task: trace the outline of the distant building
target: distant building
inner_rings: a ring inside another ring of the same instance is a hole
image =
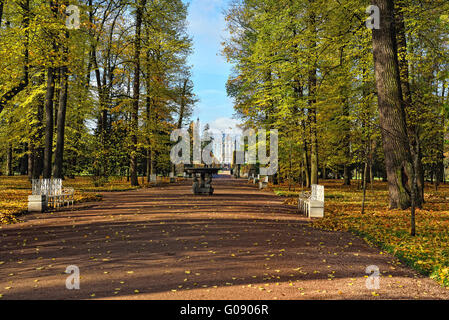
[[[231,135],[225,134],[223,133],[221,137],[214,139],[213,146],[213,151],[214,155],[221,164],[230,166],[233,161],[233,154],[236,149],[236,145],[235,140]]]

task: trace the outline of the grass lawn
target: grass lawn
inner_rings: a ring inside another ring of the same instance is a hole
[[[310,223],[313,227],[331,230],[349,231],[362,237],[369,243],[380,247],[384,250],[395,255],[408,265],[420,272],[438,281],[445,286],[449,286],[449,184],[440,186],[439,190],[435,191],[433,186],[427,185],[425,192],[425,204],[422,210],[417,209],[416,216],[417,237],[410,237],[410,210],[388,210],[388,198],[387,183],[375,182],[371,190],[368,184],[365,215],[361,215],[362,191],[357,188],[357,181],[353,181],[351,186],[343,186],[341,181],[329,180],[319,182],[325,186],[325,218],[315,220]],[[288,190],[288,186],[273,187],[274,192],[279,195],[287,197],[286,203],[297,206],[297,199],[299,188]]]
[[[18,221],[16,216],[21,213],[26,212],[28,204],[27,202],[27,198],[31,193],[31,184],[26,176],[13,176],[15,177],[0,176],[0,224],[4,224],[13,223]],[[99,200],[98,192],[117,191],[122,191],[134,189],[126,180],[126,178],[117,177],[109,178],[108,182],[101,186],[95,186],[94,182],[91,177],[77,177],[74,179],[68,179],[64,180],[63,185],[66,187],[73,187],[75,190],[75,201],[78,203],[82,202]]]

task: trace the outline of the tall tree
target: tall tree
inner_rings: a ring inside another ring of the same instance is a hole
[[[139,116],[140,83],[140,65],[141,43],[141,35],[142,19],[146,3],[146,0],[139,0],[137,4],[135,17],[135,25],[134,54],[134,58],[133,60],[135,64],[133,86],[133,102],[131,126],[132,134],[132,145],[130,159],[130,170],[131,186],[138,186],[139,184],[137,176],[137,154],[138,150],[137,143],[137,136]]]
[[[419,112],[414,105],[410,85],[408,54],[406,34],[406,29],[403,12],[405,4],[405,0],[396,1],[395,15],[396,35],[398,50],[398,57],[402,96],[402,101],[405,109],[410,145],[410,150],[415,166],[414,171],[417,175],[417,183],[416,187],[418,191],[416,197],[416,205],[421,207],[424,200],[424,175],[422,163],[421,140],[419,136],[419,119],[417,116]]]
[[[45,134],[44,155],[43,178],[51,178],[52,172],[53,141],[54,123],[54,105],[56,70],[54,66],[54,57],[47,68],[47,84],[45,100]],[[58,3],[52,0],[50,0],[49,3],[53,18],[57,19],[59,8]],[[53,51],[51,54],[52,57],[56,56],[57,46],[55,38],[54,30],[50,30],[51,44]]]
[[[414,168],[412,163],[408,137],[405,110],[402,98],[402,91],[400,77],[394,15],[394,4],[393,0],[376,0],[371,3],[380,9],[380,29],[373,29],[373,51],[380,123],[382,132],[382,136],[390,198],[390,207],[405,209],[410,207],[411,203],[410,199]]]

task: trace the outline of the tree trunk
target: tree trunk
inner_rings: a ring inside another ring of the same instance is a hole
[[[365,212],[366,191],[367,178],[368,172],[367,173],[368,164],[366,160],[365,163],[363,173],[363,182],[362,187],[363,191],[362,206],[361,214],[363,215]]]
[[[38,102],[37,113],[37,122],[36,124],[37,130],[34,143],[35,143],[35,149],[33,165],[33,172],[32,176],[34,179],[38,179],[42,173],[43,169],[44,152],[44,148],[42,146],[42,139],[44,135],[43,121],[44,117],[44,113],[45,97],[42,95]],[[41,80],[42,84],[45,80],[45,75],[43,72]]]
[[[398,51],[398,61],[402,94],[402,99],[405,110],[410,147],[411,156],[414,160],[416,155],[416,162],[414,162],[415,167],[414,170],[420,177],[423,170],[422,161],[422,155],[418,147],[420,144],[420,139],[418,133],[419,120],[415,117],[419,114],[419,110],[414,109],[412,95],[410,87],[409,70],[409,63],[407,57],[407,46],[406,31],[403,13],[402,10],[404,5],[403,0],[396,1],[395,19],[396,23],[396,35]],[[424,183],[421,179],[417,179],[417,190],[415,206],[421,207],[424,201],[423,196]]]
[[[3,12],[4,2],[5,0],[0,0],[0,27],[1,29],[2,19]]]
[[[349,100],[347,96],[347,89],[343,86],[341,90],[344,97],[342,100],[342,119],[341,124],[343,132],[343,137],[342,144],[344,155],[344,174],[343,172],[344,185],[350,186],[351,182],[351,151],[350,146],[351,142],[350,135],[351,124],[349,120]],[[343,66],[344,62],[342,58],[341,63]]]
[[[344,185],[348,185],[347,186],[351,185],[351,178],[352,180],[351,173],[351,169],[349,165],[345,163],[343,173]]]
[[[392,0],[375,0],[371,3],[379,7],[381,16],[380,29],[373,29],[373,49],[376,83],[378,99],[381,132],[382,136],[390,199],[390,208],[398,208],[405,209],[410,207],[411,203],[410,198],[412,178],[412,165],[405,112],[402,97],[398,60],[396,38],[396,33],[393,14],[394,10],[394,4]]]
[[[312,184],[318,184],[318,169],[319,165],[318,158],[317,115],[316,105],[317,75],[317,65],[312,65],[308,75],[309,96],[308,100],[309,108],[308,112],[310,121],[311,149],[311,160],[310,167],[311,171],[310,182]],[[316,18],[314,12],[312,11],[309,16],[309,28],[311,28],[313,32],[316,32]],[[315,41],[311,41],[309,45],[309,49],[314,52],[317,45]],[[313,53],[310,57],[311,61],[313,58]]]
[[[51,178],[52,172],[52,152],[53,142],[54,120],[54,107],[55,85],[56,69],[51,66],[47,68],[47,84],[45,102],[45,125],[46,123],[45,130],[44,157],[43,172],[43,178],[46,179]],[[50,0],[49,5],[54,17],[57,17],[59,8],[58,4],[54,0]],[[52,47],[55,53],[57,52],[57,45],[54,38],[50,41],[52,41]],[[51,37],[54,37],[52,34]]]
[[[146,163],[147,169],[146,168],[147,174],[147,182],[150,183],[151,181],[151,175],[153,170],[152,165],[152,152],[151,147],[152,146],[148,147],[146,157],[147,155],[147,159]]]
[[[146,156],[146,162],[147,182],[149,183],[151,179],[151,175],[153,170],[152,161],[152,152],[151,141],[150,137],[148,137],[147,142],[148,146]],[[151,132],[151,115],[152,111],[151,104],[151,99],[148,95],[146,101],[146,103],[147,123],[149,127],[149,131],[148,133],[150,136]]]
[[[152,109],[151,86],[151,81],[150,58],[150,51],[148,50],[146,54],[146,80],[145,78],[146,84],[146,111],[147,133],[147,144],[148,146],[146,152],[146,164],[147,182],[149,183],[151,182],[152,166],[152,156],[151,143],[152,125],[153,127],[152,118]]]
[[[43,136],[43,117],[45,100],[43,95],[40,95],[37,103],[37,107],[36,116],[33,122],[32,127],[32,131],[33,133],[30,140],[29,167],[28,174],[30,179],[38,179],[42,172],[43,160],[42,138]],[[41,75],[38,79],[38,85],[42,85],[45,80],[45,74],[43,71]]]
[[[55,178],[61,179],[64,178],[63,166],[64,152],[65,130],[66,115],[68,95],[68,66],[65,64],[59,68],[59,77],[60,83],[59,98],[57,118],[57,135],[55,155],[54,164],[54,170],[53,174]],[[68,44],[69,34],[66,30],[65,35],[63,51],[63,56],[65,62],[68,58]],[[68,1],[64,1],[64,5],[68,6]]]
[[[304,166],[303,171],[304,173],[303,180],[305,183],[305,187],[308,188],[310,187],[310,170],[309,151],[308,142],[306,130],[306,125],[305,120],[302,121],[303,141],[303,160]],[[305,110],[303,108],[303,114],[305,114]]]
[[[6,163],[7,169],[7,175],[9,176],[13,176],[13,164],[12,166],[13,158],[13,154],[12,145],[10,144],[8,145],[7,156],[7,165]]]
[[[137,5],[136,16],[136,32],[134,42],[134,59],[135,67],[134,71],[133,92],[133,105],[131,119],[131,129],[132,127],[131,139],[132,143],[130,159],[130,177],[132,186],[138,186],[139,184],[137,174],[137,146],[138,116],[139,109],[140,87],[140,63],[141,41],[141,31],[142,19],[144,8],[146,4],[146,0],[139,0]]]
[[[23,146],[22,151],[24,155],[19,159],[19,169],[20,175],[27,175],[28,171],[28,163],[29,159],[28,150],[28,145],[29,144],[25,143],[21,145]]]
[[[310,183],[311,185],[316,184],[318,184],[318,145],[317,136],[316,109],[308,111],[311,113],[311,131],[310,129],[311,136],[311,147],[310,168]]]
[[[440,131],[438,135],[438,147],[436,163],[436,184],[439,185],[444,182],[444,173],[445,169],[444,164],[444,158],[445,160],[444,151],[445,145],[444,130],[445,126],[444,121],[444,117],[442,117],[442,120],[440,126]]]
[[[28,179],[33,179],[34,166],[35,156],[35,149],[30,145],[29,153],[28,158],[28,169],[27,171],[28,175]]]
[[[54,68],[50,67],[47,70],[47,85],[45,101],[45,134],[44,153],[43,176],[44,179],[51,178],[52,158],[53,136],[53,102],[55,87],[54,78],[55,74],[54,72]]]
[[[55,178],[63,178],[63,155],[64,151],[65,129],[65,123],[67,106],[68,92],[68,70],[67,66],[63,66],[60,73],[61,83],[61,90],[59,99],[59,103],[57,120],[57,135],[55,155],[54,164],[54,170],[53,174]]]
[[[310,180],[310,184],[318,184],[318,146],[317,135],[316,110],[311,110],[311,159],[310,174],[311,172]]]
[[[55,76],[54,80],[55,84],[55,89],[53,101],[53,106],[54,112],[53,116],[54,116],[53,124],[54,128],[58,128],[58,115],[60,95],[61,89],[60,85],[61,81],[61,68],[55,68]]]

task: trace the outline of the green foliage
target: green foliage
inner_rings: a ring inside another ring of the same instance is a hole
[[[319,167],[322,176],[329,172],[341,176],[344,166],[353,169],[362,167],[366,161],[378,176],[384,174],[382,139],[379,123],[375,88],[371,30],[365,27],[367,1],[357,0],[338,2],[320,0],[310,1],[276,0],[235,0],[227,13],[226,18],[230,35],[223,47],[223,55],[235,66],[227,84],[228,95],[233,99],[236,112],[248,128],[272,127],[280,131],[279,156],[280,178],[292,180],[304,180],[306,173],[311,174],[311,164],[313,157],[314,130],[317,130]],[[439,1],[435,3],[403,0],[404,12],[408,45],[407,58],[409,62],[413,105],[406,108],[409,125],[418,124],[423,161],[430,174],[436,164],[441,162],[443,136],[446,129],[448,89],[448,63],[447,2]],[[313,73],[316,77],[316,87],[313,81]],[[446,111],[446,116],[442,117],[442,110]]]
[[[7,151],[11,148],[13,152],[13,172],[27,173],[27,158],[42,156],[44,145],[44,133],[47,129],[44,106],[46,102],[47,82],[47,67],[57,68],[67,64],[69,71],[67,112],[65,118],[64,151],[64,173],[68,176],[86,174],[104,178],[117,174],[126,175],[132,146],[130,121],[131,117],[133,71],[135,63],[133,59],[135,31],[132,20],[133,4],[120,1],[102,1],[72,2],[80,7],[81,25],[79,30],[67,30],[65,24],[65,6],[57,0],[57,12],[52,12],[48,1],[38,0],[6,1],[0,31],[0,70],[0,98],[5,96],[8,91],[18,86],[25,76],[28,80],[26,88],[15,95],[0,112],[0,174],[6,166]],[[144,10],[141,45],[141,89],[143,93],[139,102],[138,155],[140,172],[145,171],[148,147],[155,151],[152,155],[156,170],[166,171],[170,161],[165,155],[170,146],[169,135],[172,129],[188,122],[196,99],[194,95],[187,58],[192,51],[192,43],[186,32],[187,6],[180,0],[148,1]],[[58,101],[61,89],[57,72],[54,102],[53,121],[57,120]],[[55,122],[53,148],[55,152],[57,135]]]

